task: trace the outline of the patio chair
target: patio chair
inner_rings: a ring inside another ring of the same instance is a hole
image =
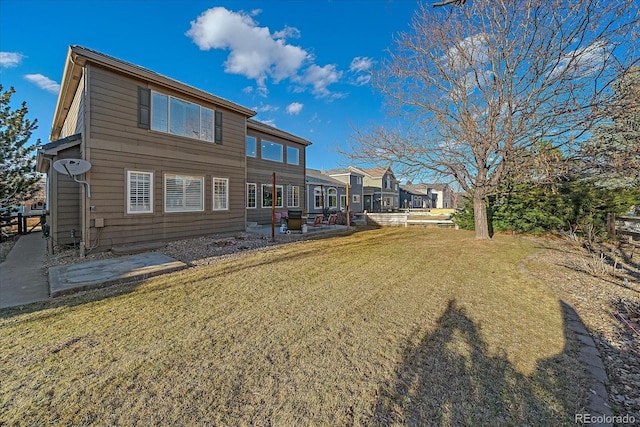
[[[335,225],[336,225],[337,214],[330,214],[327,220],[322,222],[323,225],[327,225],[330,228]]]
[[[322,228],[323,224],[323,216],[321,215],[316,215],[315,219],[314,219],[313,223],[309,222],[308,225],[308,226],[313,227],[318,227]]]

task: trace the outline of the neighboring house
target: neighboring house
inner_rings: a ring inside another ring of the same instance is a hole
[[[38,171],[48,174],[48,206],[51,235],[57,245],[78,242],[82,253],[88,249],[107,250],[114,246],[193,237],[213,233],[241,231],[245,229],[247,220],[264,221],[273,202],[272,177],[276,171],[276,204],[284,204],[285,191],[290,192],[293,205],[304,199],[305,150],[310,142],[249,118],[256,114],[253,110],[138,66],[80,46],[71,46],[68,52],[50,137],[51,141],[38,152]],[[91,169],[77,178],[87,184],[76,183],[70,176],[54,172],[51,164],[63,158],[83,159],[91,163]],[[255,150],[247,152],[251,139],[255,137]]]
[[[347,189],[345,183],[330,176],[316,169],[306,169],[306,195],[307,193],[306,208],[309,214],[323,214],[327,212],[334,212],[346,210],[346,199]]]
[[[364,174],[356,171],[351,168],[345,168],[343,169],[333,169],[324,171],[325,174],[346,184],[348,184],[349,208],[351,213],[360,213],[364,211],[363,198],[363,182]]]
[[[363,175],[363,209],[369,212],[385,212],[397,210],[400,206],[399,182],[395,177],[390,167],[360,168],[351,166],[350,169]]]
[[[38,189],[34,195],[31,199],[26,201],[22,204],[24,207],[23,215],[42,215],[46,210],[46,178],[41,178],[37,183]]]
[[[400,186],[401,208],[454,208],[452,200],[452,190],[448,184],[427,184],[425,183],[415,184],[408,183]]]

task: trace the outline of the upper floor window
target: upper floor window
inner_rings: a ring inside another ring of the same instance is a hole
[[[391,179],[390,175],[385,175],[384,178],[384,188],[386,189],[390,189],[391,187]]]
[[[299,165],[299,149],[297,148],[291,147],[287,147],[287,163],[293,165]]]
[[[357,184],[362,184],[362,177],[358,176],[356,180]]]
[[[257,146],[257,141],[255,137],[246,135],[246,156],[251,157],[256,157],[257,153],[256,154]]]
[[[283,162],[283,145],[278,143],[271,142],[266,140],[262,140],[261,145],[261,158],[267,160],[279,162]]]
[[[191,138],[213,142],[215,127],[214,111],[194,103],[170,96],[155,92],[152,92],[152,112],[151,129],[158,131]]]

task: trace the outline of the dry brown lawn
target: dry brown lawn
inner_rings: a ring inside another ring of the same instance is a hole
[[[56,424],[157,425],[571,425],[584,400],[582,368],[574,361],[575,339],[566,333],[561,306],[554,292],[518,268],[537,248],[524,239],[497,236],[492,242],[475,242],[472,233],[454,230],[385,228],[322,240],[291,244],[247,255],[239,259],[204,268],[196,268],[144,281],[60,299],[53,303],[0,312],[0,421],[12,425]]]

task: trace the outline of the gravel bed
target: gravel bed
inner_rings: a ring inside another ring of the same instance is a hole
[[[151,252],[161,253],[183,262],[192,267],[205,266],[235,258],[256,250],[263,250],[274,246],[313,239],[320,237],[315,235],[295,233],[289,234],[277,234],[274,242],[270,237],[255,233],[239,232],[205,236],[168,242],[162,247]],[[59,265],[66,265],[119,257],[111,252],[90,253],[83,258],[79,257],[77,251],[68,248],[62,249],[58,248],[52,256],[47,257],[43,266],[45,270],[51,267]],[[327,236],[336,232],[325,232],[322,236]]]

